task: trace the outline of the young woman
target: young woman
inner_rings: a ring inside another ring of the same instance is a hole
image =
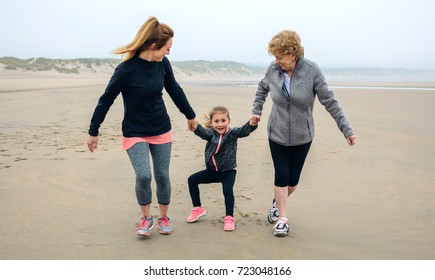
[[[150,209],[152,200],[150,154],[153,162],[154,176],[157,187],[157,196],[159,207],[158,227],[161,234],[170,234],[174,231],[170,224],[167,216],[171,195],[171,186],[169,176],[169,167],[171,152],[172,136],[170,119],[162,97],[162,91],[164,87],[180,111],[187,118],[189,130],[197,125],[194,112],[189,103],[183,90],[176,81],[169,61],[165,56],[170,54],[174,32],[168,25],[161,23],[154,17],[150,17],[142,26],[131,43],[114,51],[114,53],[124,55],[124,60],[116,69],[107,86],[106,90],[99,99],[91,120],[87,144],[90,151],[94,152],[97,147],[98,141],[99,128],[115,99],[121,92],[124,104],[124,118],[122,122],[122,148],[126,150],[136,174],[136,183],[135,187],[137,200],[143,214],[140,225],[136,229],[136,235],[148,236],[154,225]]]

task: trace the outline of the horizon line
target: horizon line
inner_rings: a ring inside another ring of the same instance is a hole
[[[365,66],[355,65],[353,66],[318,66],[324,69],[352,69],[354,70],[359,69],[363,69],[368,70],[366,69],[379,70],[396,70],[419,71],[435,71],[435,67],[433,68],[423,68],[425,67],[417,68],[407,68],[403,66],[391,67],[369,66]],[[22,60],[37,59],[41,58],[45,59],[54,60],[76,60],[85,59],[108,60],[117,60],[117,58],[109,57],[86,57],[64,58],[57,58],[40,56],[24,58],[19,57],[15,56],[1,56],[0,59],[5,58],[13,58]],[[179,60],[169,60],[172,62],[233,62],[253,67],[268,67],[269,63],[260,63],[244,62],[233,60],[213,60],[201,59]],[[122,57],[118,58],[122,60]]]

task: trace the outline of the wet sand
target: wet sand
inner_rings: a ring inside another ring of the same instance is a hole
[[[171,165],[172,199],[169,215],[176,232],[169,236],[161,236],[156,229],[148,238],[137,237],[133,231],[141,216],[134,195],[134,173],[127,156],[120,146],[123,107],[121,97],[117,99],[102,126],[98,150],[92,154],[86,148],[87,130],[93,109],[108,80],[108,76],[70,76],[53,74],[3,73],[0,82],[0,259],[7,260],[138,260],[143,259],[196,260],[222,260],[229,259],[252,260],[290,259],[307,260],[376,260],[380,259],[409,260],[435,259],[435,161],[435,91],[364,89],[334,89],[358,137],[356,146],[349,147],[330,116],[317,101],[315,107],[316,136],[306,162],[298,190],[290,198],[288,208],[291,229],[288,238],[277,238],[272,235],[272,225],[265,219],[273,196],[273,169],[267,141],[266,125],[271,99],[266,102],[265,115],[258,130],[246,138],[239,140],[238,159],[238,173],[235,188],[236,205],[235,216],[237,229],[233,232],[223,232],[224,203],[220,184],[201,185],[202,202],[209,214],[193,225],[185,222],[191,208],[186,178],[203,167],[203,153],[205,142],[187,130],[186,121],[165,93],[165,101],[172,120],[174,136]],[[231,112],[232,126],[240,126],[248,120],[256,88],[220,86],[202,86],[180,81],[199,118],[214,105],[226,105]],[[159,214],[154,202],[153,215]]]

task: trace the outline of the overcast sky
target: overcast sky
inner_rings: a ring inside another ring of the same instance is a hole
[[[273,58],[267,54],[267,44],[273,35],[284,29],[292,29],[300,34],[305,50],[305,56],[323,67],[341,67],[418,68],[435,69],[435,1],[431,0],[229,0],[95,0],[2,0],[0,4],[0,57],[11,56],[22,58],[40,57],[55,58],[117,58],[110,51],[130,42],[143,22],[152,15],[173,28],[176,34],[169,59],[174,61],[189,60],[230,60],[245,63],[267,65]]]

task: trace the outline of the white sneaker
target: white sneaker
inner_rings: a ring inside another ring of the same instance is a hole
[[[272,206],[270,209],[267,215],[267,220],[268,218],[269,223],[273,224],[274,223],[279,219],[280,213],[276,205],[276,203],[274,200]]]
[[[289,223],[287,218],[283,217],[281,217],[276,223],[273,229],[274,229],[274,233],[273,231],[274,236],[280,237],[284,237],[288,235],[289,229]]]

